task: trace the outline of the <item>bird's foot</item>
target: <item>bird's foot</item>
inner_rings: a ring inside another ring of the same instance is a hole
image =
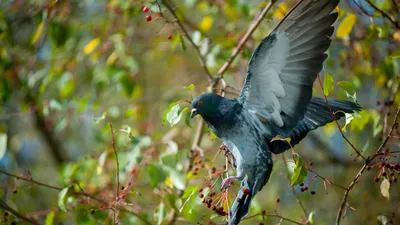
[[[236,181],[240,179],[236,176],[230,176],[230,177],[223,179],[221,186],[221,190],[222,189],[228,188],[231,185],[233,181]]]
[[[223,143],[222,143],[219,148],[221,151],[228,152],[226,151],[230,152],[227,146]]]

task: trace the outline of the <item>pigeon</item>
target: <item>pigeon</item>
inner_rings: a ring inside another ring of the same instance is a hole
[[[231,225],[237,225],[248,214],[253,198],[266,184],[270,177],[273,165],[272,153],[277,154],[282,153],[298,143],[312,130],[334,121],[331,109],[335,114],[336,120],[344,117],[346,113],[353,113],[362,109],[356,102],[339,100],[329,100],[329,106],[325,99],[312,96],[313,84],[323,67],[323,63],[328,56],[324,53],[329,47],[334,29],[333,24],[339,15],[334,11],[340,0],[302,0],[294,6],[271,33],[258,45],[249,61],[245,81],[239,97],[235,99],[229,99],[213,93],[201,94],[192,101],[191,118],[199,114],[210,128],[229,150],[232,154],[236,171],[236,176],[231,176],[223,180],[221,188],[227,188],[233,181],[240,181],[240,188],[228,214],[227,223]],[[287,138],[291,141],[273,141],[276,136]]]

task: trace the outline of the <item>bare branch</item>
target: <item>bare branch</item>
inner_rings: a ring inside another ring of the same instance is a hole
[[[180,28],[184,34],[184,35],[189,41],[195,49],[197,53],[200,60],[200,63],[207,75],[210,82],[214,79],[213,78],[207,67],[206,62],[203,55],[202,55],[200,50],[199,48],[194,42],[188,32],[185,28],[182,23],[179,19],[175,12],[175,10],[167,0],[162,0],[162,2],[173,16],[175,18],[175,22]],[[160,12],[161,14],[161,10],[160,8]]]
[[[244,45],[251,36],[253,33],[257,28],[266,15],[272,7],[276,0],[272,0],[267,3],[267,4],[263,9],[256,19],[253,22],[250,26],[246,33],[240,41],[239,43],[233,51],[231,55],[231,56],[219,70],[217,73],[218,78],[222,78],[224,74],[237,56]]]
[[[242,221],[245,220],[253,218],[258,216],[269,217],[275,217],[280,219],[286,221],[290,222],[294,224],[301,225],[307,224],[308,223],[304,223],[298,222],[289,218],[284,217],[279,214],[275,211],[275,213],[264,213],[266,214],[259,213],[249,216],[243,219]]]
[[[400,29],[400,21],[396,21],[393,17],[385,12],[379,8],[373,3],[372,4],[371,0],[366,0],[366,2],[368,2],[371,7],[372,7],[381,14],[384,18],[388,20],[398,29]]]
[[[116,172],[117,180],[116,195],[118,199],[119,197],[119,189],[120,185],[119,172],[119,163],[117,151],[115,145],[115,138],[112,124],[110,122],[109,124],[110,128],[112,137],[112,145],[113,149],[116,159]]]

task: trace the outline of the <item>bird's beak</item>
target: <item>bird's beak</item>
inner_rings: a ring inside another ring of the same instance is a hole
[[[198,109],[194,108],[191,110],[191,114],[190,117],[192,118],[197,115],[197,110]]]

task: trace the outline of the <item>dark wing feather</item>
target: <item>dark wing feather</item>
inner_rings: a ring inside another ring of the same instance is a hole
[[[331,41],[330,37],[333,33],[334,29],[332,25],[337,18],[337,13],[331,13],[337,5],[340,0],[303,0],[298,3],[288,14],[269,36],[264,39],[256,49],[249,62],[245,84],[241,93],[239,100],[249,111],[254,113],[263,121],[269,121],[281,129],[289,130],[297,126],[298,122],[303,119],[312,96],[312,87],[317,75],[323,67],[323,63],[327,56],[324,52],[329,48]]]

